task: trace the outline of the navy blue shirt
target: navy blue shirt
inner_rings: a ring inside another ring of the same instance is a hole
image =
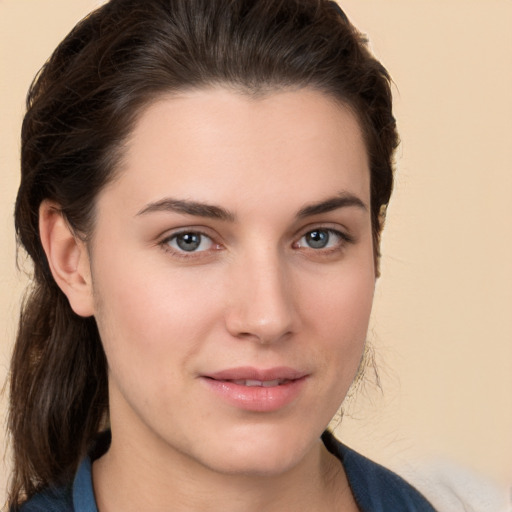
[[[436,512],[431,504],[414,488],[399,476],[391,471],[359,454],[336,440],[330,433],[325,432],[321,438],[328,450],[342,462],[352,491],[361,512]],[[87,456],[80,465],[73,482],[70,486],[53,489],[47,489],[36,495],[21,507],[21,512],[98,512],[94,496],[92,481],[91,458]]]

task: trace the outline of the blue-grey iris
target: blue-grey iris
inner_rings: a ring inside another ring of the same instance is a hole
[[[176,242],[179,248],[185,251],[190,252],[194,251],[200,246],[201,242],[201,234],[197,233],[181,233],[176,236]]]
[[[317,249],[323,248],[328,244],[329,240],[329,232],[326,230],[315,230],[306,234],[305,237],[307,243],[309,247]]]

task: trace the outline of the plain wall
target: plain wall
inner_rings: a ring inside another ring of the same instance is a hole
[[[370,36],[372,48],[389,70],[395,82],[396,115],[402,140],[398,153],[398,174],[383,241],[382,276],[378,283],[370,338],[376,350],[383,391],[371,386],[355,395],[337,432],[348,445],[394,468],[427,458],[448,459],[469,468],[505,486],[512,482],[512,129],[512,2],[508,0],[451,0],[422,2],[411,0],[348,0],[340,2],[354,24]],[[12,212],[19,176],[19,133],[24,107],[24,97],[33,75],[68,31],[86,13],[101,3],[97,0],[0,0],[0,384],[6,379],[9,357],[16,328],[18,307],[25,280],[16,269]],[[0,506],[7,477],[8,458],[0,468]],[[4,445],[1,428],[5,422],[5,395],[0,401],[0,446]]]

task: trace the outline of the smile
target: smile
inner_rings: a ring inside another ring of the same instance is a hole
[[[237,409],[256,412],[274,412],[290,406],[301,396],[309,374],[291,368],[283,367],[262,370],[248,367],[225,370],[201,377],[201,381],[205,384],[208,390],[212,395],[228,405]]]

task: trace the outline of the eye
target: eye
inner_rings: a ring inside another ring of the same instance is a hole
[[[164,242],[168,247],[180,252],[199,252],[209,250],[214,244],[210,237],[198,232],[191,231],[189,232],[184,232],[178,233],[166,239]]]
[[[323,229],[315,229],[308,232],[300,238],[300,240],[296,243],[296,247],[300,248],[325,249],[335,248],[341,246],[345,242],[349,242],[348,236],[336,230],[324,228]]]

